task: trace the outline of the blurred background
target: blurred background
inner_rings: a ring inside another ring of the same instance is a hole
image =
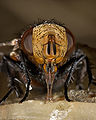
[[[0,0],[0,42],[8,40],[10,40],[16,37],[16,33],[20,32],[21,30],[22,29],[27,25],[38,21],[38,19],[42,19],[41,20],[45,19],[45,20],[49,19],[49,20],[54,18],[55,19],[60,22],[63,23],[71,30],[75,37],[77,42],[84,43],[82,44],[87,44],[92,47],[96,47],[96,0]]]

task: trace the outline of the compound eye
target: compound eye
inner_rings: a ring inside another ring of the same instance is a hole
[[[31,55],[33,51],[32,48],[32,29],[31,29],[27,31],[26,31],[23,36],[22,39],[23,45],[23,49],[24,51],[30,53]]]
[[[69,50],[74,47],[75,42],[74,41],[74,37],[72,33],[66,28],[66,32],[68,43],[68,50]]]
[[[70,49],[73,45],[73,40],[71,35],[69,34],[67,34],[68,44],[68,49]]]
[[[26,37],[24,41],[24,46],[27,51],[31,53],[32,53],[32,34],[30,34],[27,36]]]

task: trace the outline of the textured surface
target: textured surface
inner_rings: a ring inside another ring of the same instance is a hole
[[[85,103],[73,102],[69,103],[65,101],[61,101],[53,103],[50,103],[44,104],[44,102],[38,101],[34,101],[30,100],[32,101],[27,101],[21,104],[12,104],[8,105],[0,106],[0,119],[3,120],[3,119],[10,120],[10,119],[15,120],[96,120],[96,104],[94,103]]]

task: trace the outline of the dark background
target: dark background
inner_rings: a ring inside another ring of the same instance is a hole
[[[27,25],[34,22],[34,21],[38,21],[38,19],[51,19],[55,18],[58,21],[65,24],[73,33],[76,39],[76,41],[78,41],[84,44],[87,44],[92,47],[96,47],[96,0],[0,0],[0,42],[8,40],[10,40],[16,37],[16,33],[20,32],[22,28],[23,28]]]

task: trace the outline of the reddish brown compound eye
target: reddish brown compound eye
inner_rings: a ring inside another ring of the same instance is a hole
[[[25,32],[22,37],[21,44],[21,46],[24,52],[27,53],[32,54],[33,53],[32,46],[32,28],[31,28]]]
[[[65,27],[66,31],[67,41],[68,39],[68,44],[67,55],[70,55],[71,53],[75,48],[75,40],[73,35],[69,29]]]

